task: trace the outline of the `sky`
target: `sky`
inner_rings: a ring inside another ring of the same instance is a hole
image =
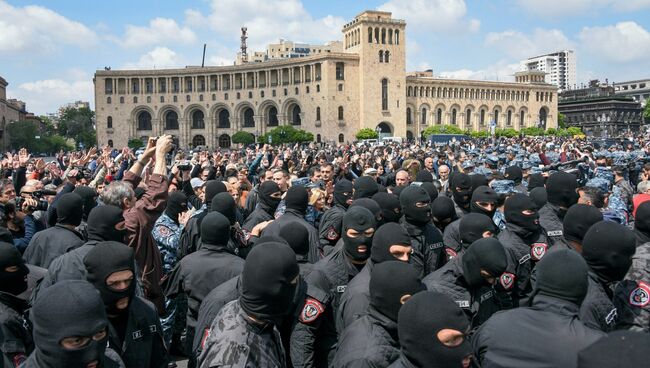
[[[282,38],[299,42],[318,43],[342,39],[341,26],[366,9],[393,11],[393,17],[406,20],[407,71],[432,69],[435,75],[448,78],[511,81],[522,59],[567,48],[574,49],[577,55],[578,83],[585,83],[594,78],[611,82],[650,78],[650,0],[326,0],[204,0],[168,1],[138,0],[87,1],[69,0],[45,1],[0,0],[0,75],[9,81],[7,96],[25,101],[29,110],[39,115],[56,111],[60,105],[78,100],[90,101],[94,106],[93,77],[96,70],[109,66],[113,69],[141,69],[181,67],[201,64],[203,44],[207,44],[206,65],[231,65],[239,48],[240,27],[248,26],[249,50],[265,50],[265,45]]]

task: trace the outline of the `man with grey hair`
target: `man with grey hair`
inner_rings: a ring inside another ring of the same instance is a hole
[[[143,154],[125,174],[123,181],[114,181],[106,187],[101,196],[101,200],[104,204],[116,206],[122,209],[127,232],[125,242],[135,250],[135,257],[146,297],[156,305],[160,314],[164,309],[164,298],[159,284],[162,277],[162,259],[158,248],[155,244],[151,234],[155,222],[165,209],[168,193],[166,155],[172,148],[172,136],[165,135],[155,139],[151,138]],[[136,199],[134,189],[140,184],[143,170],[149,163],[153,168],[146,184],[145,192],[140,199]]]
[[[650,182],[649,180],[645,180],[640,182],[637,184],[637,193],[640,194],[650,194]]]

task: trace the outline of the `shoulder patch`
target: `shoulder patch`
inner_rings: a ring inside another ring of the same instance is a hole
[[[203,350],[205,349],[205,345],[211,333],[211,329],[209,328],[205,328],[203,332],[203,334],[200,345]]]
[[[507,291],[511,289],[514,285],[516,277],[513,273],[505,272],[500,276],[499,281],[500,285],[504,288],[503,289]]]
[[[639,281],[636,288],[632,290],[629,296],[629,304],[635,307],[643,308],[650,305],[650,285],[642,281]]]
[[[303,323],[310,323],[316,320],[319,316],[319,315],[323,313],[325,309],[323,305],[317,300],[312,298],[306,298],[305,304],[301,313],[299,317],[299,321]]]
[[[605,318],[605,321],[607,325],[610,325],[615,322],[618,316],[617,312],[617,308],[613,308],[607,315]]]
[[[20,367],[27,359],[24,353],[18,353],[13,355],[12,360],[15,367]]]
[[[457,300],[456,302],[459,307],[462,308],[469,308],[470,306],[470,302],[467,300]]]
[[[529,259],[530,261],[531,255],[529,254],[527,254],[525,255],[518,260],[518,263],[521,264],[522,264],[528,261]]]
[[[339,239],[339,235],[336,231],[333,226],[330,226],[326,234],[326,238],[331,241],[334,241]]]
[[[171,234],[171,230],[166,226],[162,225],[157,227],[158,231],[161,236],[168,236]]]
[[[547,235],[551,237],[558,236],[563,236],[563,231],[561,230],[556,230],[554,231],[549,231],[548,230]]]
[[[533,243],[531,246],[531,257],[534,261],[538,261],[542,259],[542,258],[545,254],[549,246],[545,243]]]
[[[444,244],[443,242],[437,242],[429,245],[429,250],[433,250],[441,248],[445,245]]]
[[[457,257],[457,252],[454,250],[450,248],[445,248],[446,256],[447,254],[447,259],[448,261],[456,257]]]

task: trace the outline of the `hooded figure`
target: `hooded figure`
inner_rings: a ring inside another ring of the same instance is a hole
[[[454,207],[454,203],[449,197],[443,196],[439,196],[432,202],[431,207],[432,211],[433,221],[436,226],[440,231],[444,231],[447,226],[458,218]]]
[[[528,189],[531,190],[537,188],[544,188],[545,184],[545,180],[544,176],[540,173],[535,173],[528,176]]]
[[[353,199],[366,198],[370,198],[377,193],[379,189],[376,180],[369,176],[362,176],[355,179],[353,187]]]
[[[107,327],[109,323],[107,319],[104,305],[98,292],[89,282],[78,280],[66,280],[58,283],[44,290],[34,304],[30,316],[33,324],[36,349],[25,363],[25,367],[56,367],[85,368],[93,362],[99,367],[118,367],[120,362],[112,360],[105,356],[108,339]]]
[[[366,260],[370,257],[372,238],[376,224],[375,216],[367,209],[360,206],[349,208],[343,220],[343,234],[342,238],[344,251],[349,258],[355,263],[364,264]],[[351,230],[355,235],[350,235]],[[371,232],[369,236],[367,232]]]
[[[514,181],[515,185],[520,185],[522,181],[523,177],[523,172],[521,168],[518,166],[514,165],[512,166],[508,166],[505,170],[505,175],[504,175],[506,179]]]
[[[455,204],[455,208],[458,218],[470,211],[470,206],[472,191],[472,182],[470,177],[466,174],[456,172],[451,175],[449,181],[449,187]]]
[[[459,230],[462,245],[463,249],[467,249],[467,247],[477,240],[486,237],[492,237],[497,235],[498,230],[491,218],[483,214],[477,213],[471,213],[464,216],[460,219]],[[486,232],[490,232],[490,236],[486,236]]]
[[[0,242],[0,293],[7,293],[16,296],[26,291],[28,287],[27,280],[27,276],[30,272],[19,252],[12,244]]]
[[[258,201],[263,210],[272,216],[277,208],[281,201],[281,192],[279,186],[273,181],[266,181],[260,185],[258,191]]]
[[[88,240],[103,241],[111,241],[124,242],[127,232],[124,223],[123,211],[118,207],[110,205],[97,206],[92,210],[87,221],[88,225]]]
[[[548,203],[548,200],[546,190],[544,187],[535,187],[530,190],[529,195],[537,207],[541,209],[544,206]]]
[[[179,224],[179,215],[187,211],[188,207],[188,203],[186,195],[181,192],[177,191],[175,192],[169,193],[168,197],[167,204],[164,214],[168,216],[174,223]]]
[[[391,367],[446,368],[458,368],[469,366],[471,351],[470,339],[465,335],[469,330],[469,323],[466,316],[453,300],[441,293],[430,291],[426,291],[417,294],[410,298],[400,309],[398,317],[398,333],[401,350],[399,358]]]
[[[636,211],[635,221],[634,226],[634,230],[637,240],[637,246],[650,242],[650,201],[646,201],[639,205]]]
[[[437,198],[439,193],[438,190],[435,185],[431,182],[425,182],[420,184],[420,186],[426,190],[429,195],[431,201],[433,201]]]
[[[381,192],[373,195],[372,199],[380,206],[383,218],[384,223],[394,222],[398,224],[402,216],[402,212],[401,205],[399,201],[399,197],[393,194],[385,192]]]
[[[296,259],[301,269],[301,274],[306,275],[312,270],[312,264],[307,261],[307,255],[309,251],[309,232],[305,226],[297,222],[292,222],[283,227],[280,231],[279,236],[287,242],[296,255]]]
[[[612,302],[611,284],[623,280],[631,265],[636,249],[636,240],[633,232],[622,225],[608,221],[601,221],[591,226],[583,238],[582,247],[582,254],[589,267],[589,291],[580,309],[580,319],[588,326],[608,332],[616,327],[618,317],[617,309]]]
[[[548,179],[546,186],[547,197],[548,203],[539,210],[539,218],[540,224],[553,244],[563,241],[563,219],[569,207],[578,202],[579,195],[576,191],[577,187],[576,177],[572,174],[560,171],[551,175]]]
[[[84,236],[75,229],[81,224],[83,213],[83,201],[81,197],[74,193],[65,193],[58,199],[56,210],[58,224],[45,230],[37,232],[32,238],[22,257],[30,264],[41,267],[47,268],[54,259],[61,255],[79,247],[85,242]]]
[[[475,355],[483,367],[523,367],[530,366],[530,362],[537,362],[539,366],[556,367],[576,367],[578,354],[580,350],[601,338],[604,334],[586,326],[578,318],[579,306],[587,292],[588,286],[587,276],[588,268],[580,254],[568,249],[559,249],[551,252],[538,263],[536,284],[531,306],[513,309],[494,315],[479,329],[472,339]]]
[[[82,204],[83,210],[83,221],[87,221],[89,215],[92,209],[97,206],[97,192],[93,188],[86,186],[77,186],[72,192],[78,195],[82,198],[83,206]]]
[[[412,296],[425,289],[416,270],[407,263],[396,261],[388,261],[377,265],[372,269],[369,286],[370,302],[367,310],[367,314],[358,318],[346,328],[340,337],[337,351],[332,366],[337,367],[377,366],[386,367],[399,357],[399,341],[397,329],[397,320],[399,311],[403,304]]]
[[[347,209],[352,202],[353,186],[351,182],[345,179],[341,179],[335,184],[334,189],[333,197],[334,199],[334,203],[343,207]]]
[[[480,186],[473,191],[470,206],[471,212],[483,214],[487,216],[491,219],[494,215],[497,208],[498,198],[498,194],[491,188],[487,186]]]
[[[580,253],[582,252],[582,242],[586,233],[592,225],[603,220],[603,213],[593,206],[582,204],[575,204],[568,209],[563,221],[563,228],[564,236],[568,246]]]
[[[162,334],[162,330],[156,311],[150,303],[135,295],[136,286],[135,277],[135,262],[133,249],[122,243],[109,241],[100,243],[89,252],[83,260],[87,271],[87,279],[98,290],[103,301],[110,324],[109,329],[109,343],[120,355],[126,366],[153,367],[165,366],[169,360]],[[147,339],[137,338],[137,331],[144,327],[149,328],[150,334]]]
[[[360,206],[365,208],[369,210],[374,215],[377,227],[381,226],[383,223],[383,211],[377,202],[372,199],[368,198],[361,198],[354,200],[350,207]]]
[[[352,202],[352,198],[353,186],[351,182],[345,179],[341,179],[334,185],[333,200],[333,206],[324,213],[321,219],[318,230],[319,248],[327,255],[340,239],[342,232],[342,220],[346,210]]]

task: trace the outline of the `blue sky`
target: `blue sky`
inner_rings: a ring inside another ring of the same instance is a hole
[[[266,44],[282,38],[305,42],[320,43],[341,38],[340,27],[364,9],[379,9],[393,11],[395,17],[407,21],[407,70],[433,69],[435,74],[443,77],[486,80],[511,80],[521,59],[564,48],[576,49],[579,83],[594,78],[620,81],[650,77],[650,0],[385,0],[381,1],[305,0],[224,0],[160,1],[143,0],[85,1],[72,0],[44,1],[0,0],[0,75],[9,81],[8,96],[26,101],[29,110],[39,114],[55,111],[60,105],[79,99],[93,101],[93,72],[106,66],[116,69],[181,67],[200,64],[203,43],[207,43],[206,65],[231,65],[239,45],[239,28],[245,24],[249,30],[249,48],[262,51]]]

